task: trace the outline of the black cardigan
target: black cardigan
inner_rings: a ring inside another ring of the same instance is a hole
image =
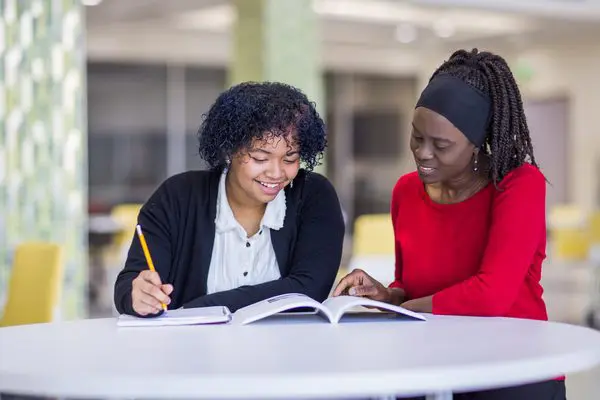
[[[253,286],[244,286],[230,290],[207,295],[207,278],[210,265],[215,234],[215,223],[219,177],[223,171],[191,171],[176,175],[163,182],[141,209],[137,221],[142,227],[156,269],[163,283],[170,283],[174,286],[169,309],[222,305],[227,306],[233,312],[242,307],[276,295],[293,292],[306,294],[318,301],[323,301],[328,297],[341,261],[342,247],[345,227],[337,194],[329,181],[321,175],[301,169],[293,182],[293,187],[286,187],[286,211],[284,225],[280,230],[271,230],[271,238],[281,274],[280,279]],[[134,233],[125,266],[116,279],[114,297],[116,307],[119,312],[134,315],[131,296],[132,282],[139,272],[148,268],[139,240]]]

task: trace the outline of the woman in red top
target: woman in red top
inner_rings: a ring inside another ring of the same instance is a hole
[[[355,270],[342,279],[334,291],[334,296],[345,294],[361,296],[394,304],[419,312],[474,316],[498,316],[548,320],[540,283],[542,263],[545,257],[546,241],[545,205],[546,181],[536,163],[518,86],[505,60],[488,52],[459,50],[438,68],[423,91],[414,111],[410,144],[418,170],[401,177],[393,189],[391,213],[395,236],[396,257],[395,280],[389,287],[385,287],[361,270]],[[560,379],[503,389],[455,395],[455,399],[513,399],[560,400],[566,398],[564,380]]]

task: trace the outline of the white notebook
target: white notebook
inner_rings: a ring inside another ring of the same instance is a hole
[[[123,327],[137,327],[160,326],[194,325],[228,323],[231,319],[231,314],[228,308],[223,306],[215,306],[213,307],[207,307],[169,310],[157,317],[143,318],[123,314],[118,317],[117,325]]]

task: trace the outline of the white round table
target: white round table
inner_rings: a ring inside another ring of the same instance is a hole
[[[510,319],[429,316],[426,322],[401,320],[383,316],[367,322],[362,318],[349,318],[334,326],[315,316],[280,317],[245,326],[227,325],[149,328],[117,328],[114,318],[0,328],[0,392],[82,398],[212,398],[310,398],[437,394],[442,399],[451,391],[469,391],[538,381],[590,368],[600,363],[600,333],[590,329],[566,324]]]

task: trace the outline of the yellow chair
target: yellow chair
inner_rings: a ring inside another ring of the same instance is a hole
[[[372,214],[368,215],[362,215],[356,218],[354,226],[353,243],[353,249],[352,256],[349,263],[349,270],[359,268],[363,270],[380,282],[386,285],[393,281],[394,277],[395,245],[393,228],[390,214]]]
[[[51,322],[59,300],[59,296],[62,286],[63,271],[62,248],[57,244],[41,242],[29,242],[19,245],[16,249],[7,292],[8,296],[3,315],[0,321],[0,327],[38,323]]]
[[[371,214],[369,215],[362,215],[356,218],[354,226],[353,245],[353,256],[364,255],[394,255],[394,233],[390,214]]]
[[[114,234],[111,246],[105,250],[102,256],[105,265],[114,266],[121,266],[123,262],[123,258],[126,253],[134,234],[138,215],[143,204],[129,203],[124,203],[114,206],[112,209],[110,215],[122,228],[119,232]]]
[[[588,225],[588,219],[584,210],[574,205],[556,205],[551,211],[549,215],[550,234],[554,247],[554,257],[563,261],[582,261],[588,258],[590,244],[590,233]]]
[[[595,211],[591,213],[589,220],[589,228],[590,238],[591,244],[597,245],[600,244],[600,211]]]
[[[130,203],[132,204],[119,204],[112,208],[111,215],[115,221],[121,225],[123,229],[120,233],[116,235],[114,243],[118,248],[122,248],[124,246],[129,244],[133,236],[139,212],[143,204]]]

